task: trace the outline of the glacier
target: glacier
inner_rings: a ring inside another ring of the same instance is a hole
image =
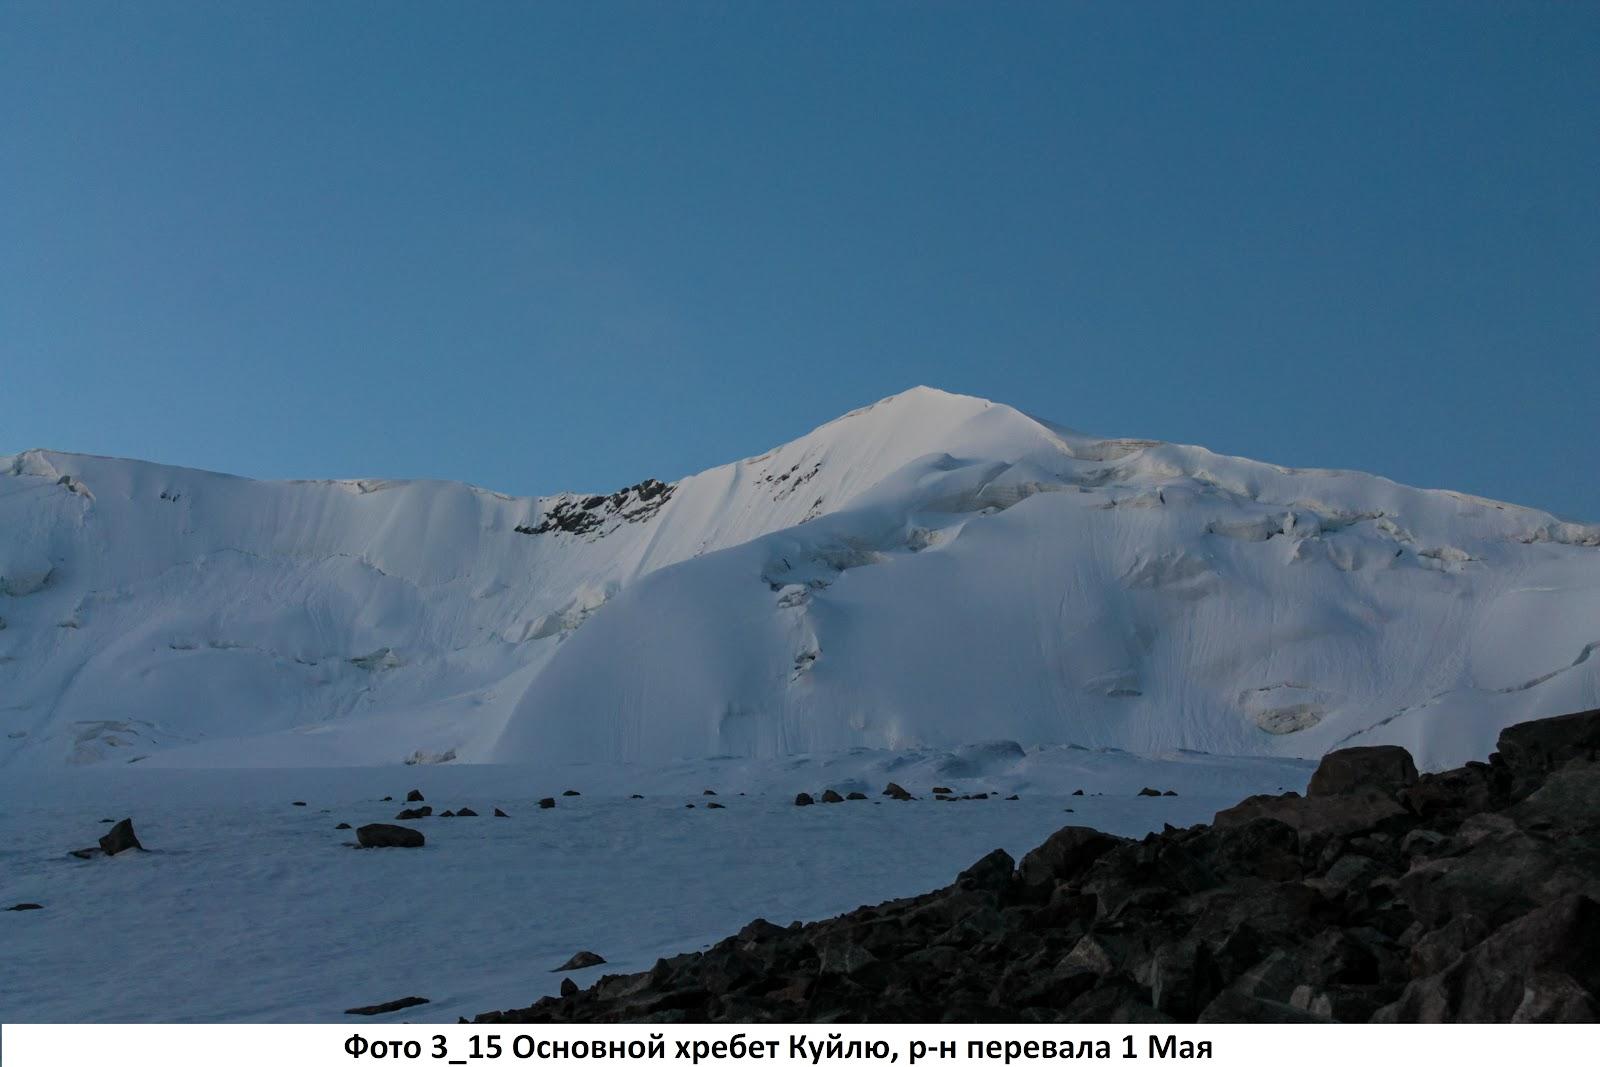
[[[1093,438],[995,402],[919,387],[856,410],[772,451],[668,483],[647,479],[618,492],[517,498],[462,484],[416,481],[266,482],[134,461],[35,450],[0,458],[0,767],[13,777],[82,764],[190,768],[385,766],[405,763],[656,764],[727,757],[770,761],[819,752],[948,750],[979,742],[1308,759],[1350,744],[1402,743],[1426,769],[1484,757],[1503,725],[1600,703],[1600,529],[1528,508],[1341,471],[1287,468],[1160,441]]]

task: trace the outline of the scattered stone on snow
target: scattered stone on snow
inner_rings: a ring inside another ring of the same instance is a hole
[[[420,1005],[430,1003],[427,998],[411,996],[379,1004],[347,1009],[344,1014],[369,1016],[389,1013]]]
[[[596,953],[587,950],[583,950],[574,954],[566,963],[554,969],[553,973],[582,969],[602,964],[607,962],[603,957]]]
[[[478,1022],[1050,1022],[1186,1023],[1196,1021],[1600,1021],[1600,791],[1600,710],[1509,727],[1489,761],[1414,777],[1398,757],[1329,754],[1307,796],[1263,793],[1216,814],[1209,826],[1173,827],[1130,841],[1083,827],[1064,827],[1015,865],[1003,851],[991,852],[933,893],[860,908],[829,920],[781,928],[759,920],[709,949],[658,961],[648,973],[604,976],[590,988],[514,1011],[480,1014]]]
[[[366,824],[356,830],[358,844],[364,848],[375,848],[396,847],[405,848],[420,847],[425,844],[424,835],[413,829],[386,824]]]
[[[130,819],[125,818],[115,824],[110,831],[99,839],[100,849],[108,855],[115,855],[126,850],[144,850],[135,833]]]

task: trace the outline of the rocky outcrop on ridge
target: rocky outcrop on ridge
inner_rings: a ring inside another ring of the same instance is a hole
[[[1488,761],[1420,776],[1405,750],[1389,746],[1331,752],[1301,795],[1256,796],[1216,815],[1212,823],[1125,840],[1083,827],[1066,826],[1017,863],[1002,850],[981,858],[944,890],[867,907],[825,921],[781,927],[759,919],[705,951],[660,960],[648,972],[611,976],[521,1009],[480,1015],[478,1022],[642,1021],[813,1022],[1597,1021],[1600,1008],[1600,709],[1508,727]]]

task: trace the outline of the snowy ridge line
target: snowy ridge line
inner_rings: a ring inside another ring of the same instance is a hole
[[[1370,474],[1282,467],[1162,442],[1087,436],[996,403],[920,387],[858,409],[769,452],[670,482],[647,479],[616,493],[517,498],[451,482],[391,480],[264,482],[134,461],[36,451],[1,458],[0,587],[0,766],[35,770],[138,759],[143,765],[262,766],[397,764],[419,751],[517,763],[648,762],[721,756],[783,758],[803,752],[951,747],[997,736],[1021,743],[1313,758],[1356,737],[1407,745],[1426,768],[1482,756],[1505,724],[1600,703],[1600,658],[1552,656],[1600,630],[1600,527],[1445,490],[1416,490]],[[137,738],[79,724],[150,722]],[[351,666],[381,649],[385,670]]]

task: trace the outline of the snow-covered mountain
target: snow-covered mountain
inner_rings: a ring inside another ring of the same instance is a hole
[[[1294,470],[1154,441],[1094,439],[985,400],[918,388],[858,410],[776,450],[668,484],[648,480],[615,493],[523,499],[441,482],[261,482],[140,462],[36,451],[0,458],[0,765],[31,769],[107,760],[212,766],[377,764],[403,761],[662,762],[685,757],[954,746],[982,740],[1310,757],[1344,744],[1402,742],[1430,766],[1483,756],[1505,723],[1600,705],[1600,530],[1515,506],[1348,472]]]

